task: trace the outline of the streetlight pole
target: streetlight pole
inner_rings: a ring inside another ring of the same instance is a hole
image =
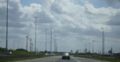
[[[32,42],[32,38],[30,38],[30,50],[32,53],[32,49],[33,43]]]
[[[104,42],[105,44],[104,39],[105,41],[104,36],[104,28],[102,26],[102,55],[104,55],[104,50],[105,46]]]
[[[37,32],[36,29],[37,31],[37,25],[36,27],[37,23],[36,24],[37,20],[37,17],[35,17],[35,54],[36,52],[36,47],[37,35],[36,36]]]
[[[6,0],[7,3],[6,4],[7,8],[6,6],[6,52],[8,49],[8,2],[10,1]]]
[[[52,26],[51,28],[50,31],[51,29],[50,33],[51,37],[50,35],[50,51],[52,54]]]
[[[28,38],[29,38],[27,34],[26,39],[26,49],[28,52]]]
[[[54,41],[53,39],[54,43],[54,51],[56,54],[57,50],[57,41],[56,37],[57,37],[55,32],[55,28],[54,30]]]
[[[92,53],[95,53],[94,48],[94,44],[95,40],[92,40],[92,45],[93,43],[92,48]]]
[[[45,50],[47,53],[47,29],[45,29]]]
[[[57,52],[57,41],[58,40],[54,39],[54,52]]]

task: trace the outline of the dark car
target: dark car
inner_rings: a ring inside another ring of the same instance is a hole
[[[70,56],[69,53],[65,53],[62,57],[62,59],[69,60],[70,60]]]

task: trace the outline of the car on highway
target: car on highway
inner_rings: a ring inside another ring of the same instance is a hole
[[[64,56],[63,54],[62,59],[66,60],[70,60],[70,54],[68,53],[64,53]]]

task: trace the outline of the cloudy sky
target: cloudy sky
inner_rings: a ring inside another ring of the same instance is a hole
[[[36,22],[37,28],[37,49],[40,51],[45,50],[45,44],[47,40],[47,50],[50,50],[50,35],[52,29],[53,36],[52,34],[53,39],[51,40],[55,41],[56,40],[57,41],[58,51],[64,51],[77,50],[84,51],[85,48],[92,49],[93,47],[96,52],[100,52],[101,51],[102,39],[102,33],[100,32],[104,31],[100,28],[104,28],[105,36],[105,47],[106,51],[107,51],[112,48],[114,52],[120,52],[120,7],[120,0],[9,0],[9,25],[9,37],[8,39],[9,45],[8,45],[10,49],[22,48],[26,48],[26,36],[28,35],[32,39],[33,45],[34,43],[35,24]],[[6,0],[0,0],[0,47],[5,47],[5,34],[6,12]]]

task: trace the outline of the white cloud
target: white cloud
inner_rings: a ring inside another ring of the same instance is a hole
[[[32,3],[34,4],[30,4],[30,6],[24,6],[21,10],[23,13],[29,15],[27,16],[32,16],[39,12],[41,12],[41,6],[42,5],[38,4]]]
[[[74,4],[69,0],[62,0],[55,3],[58,4],[60,8],[57,9],[61,10],[62,13],[58,14],[60,13],[57,14],[63,17],[63,19],[66,19],[63,21],[68,21],[68,23],[71,22],[71,24],[75,24],[73,25],[78,26],[82,28],[86,28],[90,26],[92,26],[92,27],[101,31],[101,28],[98,28],[103,26],[108,30],[106,31],[110,31],[110,26],[106,25],[107,22],[110,21],[111,17],[116,15],[116,14],[120,12],[120,9],[115,9],[111,7],[105,8],[96,8],[89,2],[87,2],[83,5],[85,6],[82,6]]]
[[[50,36],[49,31],[51,30],[49,30],[52,24],[53,30],[54,28],[56,35],[60,38],[58,38],[60,42],[59,43],[63,42],[65,44],[59,44],[66,46],[66,49],[70,50],[71,46],[73,48],[79,47],[79,44],[83,41],[87,43],[89,40],[98,39],[99,43],[97,44],[99,44],[101,40],[100,35],[102,35],[97,33],[101,33],[101,27],[104,27],[106,33],[112,32],[112,30],[111,26],[107,24],[111,19],[111,17],[113,17],[118,13],[120,13],[120,9],[118,9],[111,7],[106,7],[96,8],[93,4],[88,1],[86,1],[85,0],[84,5],[80,5],[73,3],[73,0],[72,1],[70,0],[44,0],[42,4],[34,3],[29,4],[31,5],[27,5],[25,6],[21,4],[20,0],[10,0],[10,4],[9,4],[11,8],[9,8],[9,27],[10,25],[9,32],[11,34],[9,34],[11,41],[14,41],[15,39],[14,40],[15,36],[17,41],[17,39],[19,39],[19,43],[24,43],[25,45],[25,37],[26,35],[30,35],[30,36],[34,41],[34,24],[36,20],[35,21],[35,16],[39,17],[38,18],[37,20],[38,28],[37,33],[38,38],[37,41],[39,46],[41,41],[42,42],[44,43],[44,39],[45,40],[43,36],[45,35],[45,30],[44,28],[48,29],[48,36]],[[0,4],[0,10],[3,12],[0,12],[4,14],[5,12],[5,5],[2,0],[1,0],[3,5]],[[4,26],[5,28],[5,15],[3,20],[3,18],[0,17],[0,22],[1,22],[4,23],[3,25],[0,23],[1,24],[0,27],[1,27],[0,29],[3,29]],[[1,38],[4,38],[1,36],[4,36],[5,32],[4,31],[0,31],[0,33],[4,33],[3,35],[0,35]],[[81,39],[85,39],[87,40],[81,40]],[[74,45],[70,44],[73,43],[74,43]],[[1,16],[3,17],[3,15],[0,15]],[[43,47],[45,46],[40,46]],[[74,42],[75,40],[75,44]],[[12,46],[11,44],[10,46]],[[3,21],[4,19],[4,22]],[[21,40],[22,39],[24,40]],[[72,43],[69,43],[70,42]],[[66,45],[67,44],[69,45]],[[76,44],[78,45],[75,45]]]

